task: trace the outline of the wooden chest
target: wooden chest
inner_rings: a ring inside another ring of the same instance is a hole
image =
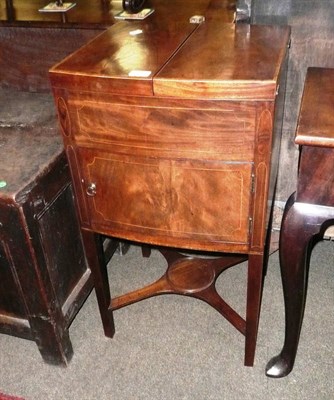
[[[5,105],[0,111],[0,147],[2,151],[0,173],[0,332],[33,340],[36,342],[44,360],[49,363],[66,365],[73,353],[68,331],[69,326],[93,286],[84,255],[79,226],[74,206],[72,189],[68,165],[58,131],[55,116],[52,110],[52,96],[1,90],[0,95],[1,104]]]

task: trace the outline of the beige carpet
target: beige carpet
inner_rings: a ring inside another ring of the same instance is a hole
[[[334,242],[324,241],[317,245],[312,255],[307,304],[299,349],[294,370],[287,378],[276,380],[266,378],[264,371],[267,361],[280,350],[283,342],[284,322],[284,310],[277,252],[271,256],[265,282],[259,336],[254,368],[243,367],[244,338],[214,310],[203,302],[189,298],[173,295],[152,298],[115,312],[116,334],[113,340],[104,337],[94,292],[92,293],[72,324],[70,333],[74,349],[74,356],[68,368],[53,367],[43,363],[35,343],[0,334],[0,388],[3,392],[23,397],[27,400],[179,400],[241,400],[334,400],[333,370],[334,366],[334,268]],[[126,256],[116,256],[112,261],[109,269],[113,293],[117,294],[158,277],[164,269],[164,259],[155,251],[149,259],[142,258],[138,247],[132,247]],[[218,288],[237,310],[243,313],[244,308],[246,277],[246,266],[242,264],[223,273],[216,284]]]

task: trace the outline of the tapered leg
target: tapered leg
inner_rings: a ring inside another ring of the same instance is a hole
[[[247,294],[246,329],[245,360],[244,362],[245,366],[253,366],[254,362],[255,353],[259,321],[261,301],[263,278],[264,255],[250,255],[248,262],[248,281]]]
[[[113,337],[115,330],[112,310],[110,309],[111,299],[107,270],[103,252],[102,242],[100,237],[96,234],[82,229],[82,234],[86,256],[88,264],[91,269],[97,298],[105,335],[108,337]]]
[[[266,368],[266,375],[270,377],[283,377],[289,374],[293,367],[296,355],[304,311],[307,285],[307,271],[309,264],[310,252],[316,238],[321,237],[319,233],[323,230],[325,223],[334,218],[334,210],[328,207],[321,207],[309,204],[295,202],[295,198],[293,194],[287,203],[281,227],[280,242],[280,260],[285,306],[285,339],[283,348],[279,355],[271,359]]]

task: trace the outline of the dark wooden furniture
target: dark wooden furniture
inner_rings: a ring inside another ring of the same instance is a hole
[[[126,22],[117,24],[52,69],[50,74],[65,146],[71,169],[87,256],[94,275],[97,295],[106,336],[114,334],[113,310],[151,296],[164,293],[177,293],[202,299],[214,307],[246,337],[245,365],[253,365],[260,307],[266,237],[271,204],[276,177],[284,87],[285,63],[290,30],[285,27],[263,27],[225,23],[219,8],[213,13],[200,2],[199,9],[183,10],[170,19],[166,9],[157,7],[155,13],[143,22]],[[167,272],[156,283],[111,300],[106,269],[94,239],[96,232],[159,247],[168,262]],[[246,318],[238,314],[215,292],[216,277],[228,267],[248,259],[248,285]],[[220,258],[211,259],[184,254],[184,249],[214,253]],[[188,23],[193,14],[206,16],[203,24]]]
[[[280,354],[270,360],[267,366],[266,374],[271,377],[283,377],[289,374],[293,367],[296,355],[304,311],[307,285],[307,273],[310,255],[313,245],[322,238],[327,228],[334,224],[334,113],[334,69],[309,68],[307,73],[295,141],[300,147],[300,157],[297,190],[289,199],[285,207],[280,236],[280,260],[285,303],[286,322],[284,346]]]
[[[92,287],[91,273],[85,260],[79,225],[75,211],[69,169],[57,128],[56,118],[52,109],[52,96],[0,90],[0,99],[3,106],[0,111],[0,139],[1,157],[0,180],[0,332],[28,339],[35,341],[45,361],[54,364],[67,365],[73,353],[68,328],[76,313],[83,303]]]
[[[49,68],[57,62],[115,23],[114,14],[122,10],[121,3],[99,0],[81,0],[76,2],[76,7],[65,13],[42,13],[37,11],[49,3],[44,0],[2,0],[0,4],[0,87],[10,87],[26,91],[49,92],[50,88],[48,73]]]

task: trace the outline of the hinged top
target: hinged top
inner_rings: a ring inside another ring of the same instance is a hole
[[[334,69],[318,68],[308,68],[302,100],[295,142],[300,145],[306,145],[330,147],[334,147]]]
[[[160,22],[156,17],[143,22],[119,22],[104,33],[51,69],[50,74],[53,86],[77,90],[115,94],[188,98],[237,99],[259,99],[272,100],[275,96],[278,77],[286,52],[290,31],[288,27],[253,26],[245,24],[237,25],[223,22],[218,18],[209,19],[199,25],[189,23],[189,19],[171,20],[166,19]]]
[[[200,98],[272,99],[275,97],[277,83],[281,65],[285,56],[290,34],[290,27],[268,26],[259,26],[244,24],[222,24],[218,19],[200,25],[196,31],[184,44],[178,52],[155,77],[154,89],[155,95]]]
[[[52,85],[74,89],[122,94],[153,96],[152,79],[188,36],[198,26],[185,21],[183,23],[173,22],[161,25],[155,17],[148,21],[121,21],[64,60],[50,71]]]

